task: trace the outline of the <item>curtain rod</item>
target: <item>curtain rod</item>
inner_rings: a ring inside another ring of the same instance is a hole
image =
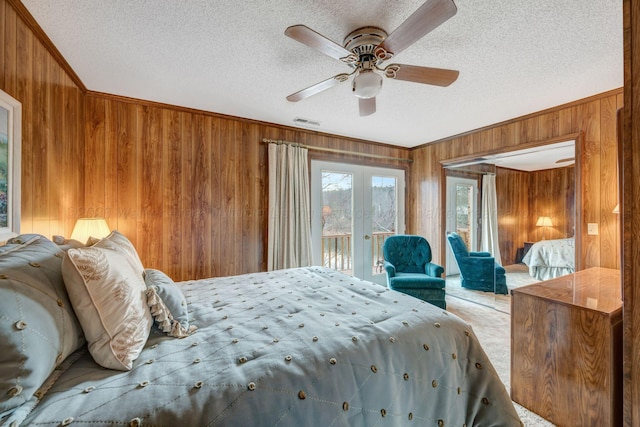
[[[263,143],[271,143],[281,145],[289,145],[297,147],[306,148],[312,150],[345,154],[367,157],[390,160],[393,160],[412,163],[414,161],[411,159],[401,158],[383,155],[365,153],[336,149],[320,147],[310,146],[299,143],[286,141],[282,140],[276,140],[264,138],[262,140]]]

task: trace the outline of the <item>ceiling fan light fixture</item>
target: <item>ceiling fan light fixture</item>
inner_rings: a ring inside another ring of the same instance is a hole
[[[382,86],[382,76],[372,70],[363,70],[356,75],[353,81],[353,91],[355,96],[359,98],[367,99],[375,97],[379,92]]]

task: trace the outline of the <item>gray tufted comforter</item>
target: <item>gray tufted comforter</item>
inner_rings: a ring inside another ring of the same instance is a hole
[[[517,426],[521,424],[508,395],[469,325],[453,315],[415,298],[323,268],[313,267],[180,283],[189,304],[192,321],[198,328],[197,333],[182,339],[172,338],[153,330],[146,347],[130,372],[106,370],[95,364],[88,353],[73,355],[79,358],[65,370],[22,425],[43,426],[255,426]]]

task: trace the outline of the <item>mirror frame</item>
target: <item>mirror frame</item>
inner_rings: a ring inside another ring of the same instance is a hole
[[[479,152],[468,155],[442,160],[440,162],[440,189],[439,202],[441,207],[440,214],[440,218],[446,218],[446,169],[453,167],[458,164],[470,161],[479,157],[501,154],[572,140],[574,141],[575,159],[575,241],[575,268],[577,272],[582,269],[583,262],[582,243],[583,219],[582,204],[582,159],[583,131],[546,139]],[[446,235],[446,225],[445,221],[441,221],[441,248],[447,248]],[[443,262],[445,258],[443,254]]]

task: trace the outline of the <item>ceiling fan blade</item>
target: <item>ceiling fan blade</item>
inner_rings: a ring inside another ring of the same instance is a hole
[[[446,87],[453,83],[459,77],[459,71],[455,70],[417,66],[402,64],[391,64],[385,68],[385,76],[389,78],[419,83]]]
[[[353,53],[311,29],[303,25],[295,25],[288,27],[285,31],[285,35],[299,42],[315,49],[329,56],[347,63],[351,63],[357,61],[357,57]]]
[[[286,99],[292,102],[296,102],[309,97],[313,95],[317,94],[341,83],[345,81],[349,78],[350,74],[342,73],[320,82],[290,95]]]
[[[456,14],[457,8],[453,0],[428,0],[419,8],[385,39],[379,47],[381,51],[390,54],[396,55]],[[376,52],[377,56],[382,59],[386,59],[389,57],[384,57],[384,53],[379,54]]]
[[[372,114],[376,112],[376,97],[370,98],[359,98],[359,116],[367,116]]]

